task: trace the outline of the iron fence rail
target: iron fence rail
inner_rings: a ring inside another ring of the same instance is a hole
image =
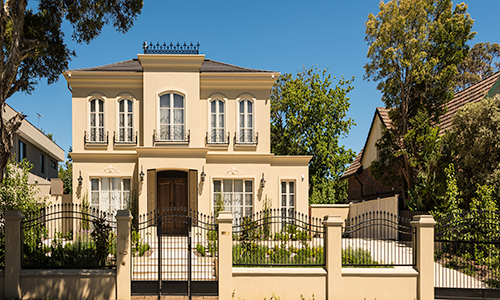
[[[324,239],[325,235],[325,228],[320,219],[286,209],[272,209],[261,211],[250,216],[235,219],[233,227],[233,242],[232,253],[233,266],[316,266],[320,267],[325,265]]]
[[[53,269],[78,268],[103,269],[116,267],[116,223],[112,214],[82,205],[69,203],[49,206],[41,209],[35,213],[26,215],[24,220],[21,224],[23,235],[23,250],[22,267],[29,269]]]
[[[352,218],[346,219],[342,232],[342,265],[346,267],[371,267],[416,266],[416,261],[413,244],[415,233],[415,229],[411,226],[410,220],[388,212],[382,211],[368,212]]]
[[[435,288],[442,289],[455,289],[460,292],[469,289],[487,289],[496,290],[500,296],[500,211],[466,211],[438,219],[435,228],[435,252],[434,256],[435,264]]]

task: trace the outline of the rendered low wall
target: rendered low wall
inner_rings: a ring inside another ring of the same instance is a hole
[[[330,215],[334,215],[339,216],[343,219],[341,220],[345,220],[349,217],[350,205],[351,204],[311,204],[310,207],[310,215],[315,218],[319,218],[319,219],[323,220],[325,216]]]
[[[60,299],[116,299],[116,270],[22,270],[20,274],[20,282],[22,299],[44,298]]]
[[[342,268],[342,278],[341,299],[346,300],[364,299],[369,300],[379,299],[390,300],[413,300],[417,299],[417,288],[418,272],[411,267],[396,267],[392,268]]]
[[[314,294],[315,299],[326,299],[326,280],[327,272],[322,268],[233,268],[232,276],[234,295],[234,299],[256,300],[269,299],[273,294],[281,299],[299,300],[301,295],[306,299],[312,299],[312,295]]]

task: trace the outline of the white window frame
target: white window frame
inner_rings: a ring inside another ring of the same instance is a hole
[[[128,143],[134,142],[133,138],[134,132],[134,100],[127,98],[122,98],[118,100],[117,114],[118,112],[117,123],[118,132],[117,135],[117,142]],[[120,126],[120,119],[123,114],[124,118],[124,126]],[[120,112],[120,105],[123,101],[124,105],[124,112]],[[129,126],[127,118],[130,114],[132,124]],[[127,105],[130,100],[132,111],[128,112],[128,105]],[[122,128],[124,133],[122,135]]]
[[[132,181],[130,177],[90,177],[89,193],[90,197],[89,202],[91,208],[97,209],[101,212],[106,212],[114,214],[117,210],[121,209],[125,209],[129,203],[131,199]],[[111,186],[113,179],[120,179],[120,190],[113,190]],[[118,192],[120,198],[118,204],[111,204],[112,194],[114,192]],[[109,180],[109,190],[102,190],[102,182],[103,178]],[[124,180],[129,180],[129,190],[124,190]],[[93,189],[93,182],[97,182],[98,189],[96,190]],[[106,199],[104,195],[108,192],[108,203],[103,203]],[[94,198],[97,194],[97,204]]]
[[[219,98],[214,99],[209,101],[209,138],[208,143],[226,143],[226,112],[227,110],[225,101]],[[212,103],[215,103],[215,114],[212,110]],[[212,118],[215,117],[215,128],[213,125]],[[222,105],[223,110],[222,114],[220,111],[220,107]],[[222,119],[222,126],[219,124]]]
[[[237,143],[254,143],[255,127],[255,102],[249,99],[245,98],[237,102],[237,112],[238,136]],[[251,103],[252,110],[249,114],[248,110],[248,103]],[[248,125],[248,119],[250,116],[252,120],[251,122],[251,126]],[[243,103],[243,111],[241,111],[241,103]],[[243,119],[243,127],[242,124],[242,117]]]
[[[158,130],[158,139],[161,141],[184,141],[186,136],[186,111],[187,105],[186,96],[180,92],[168,91],[170,92],[163,93],[158,96],[158,122],[157,126]],[[182,96],[183,102],[183,106],[181,109],[177,108],[178,111],[182,109],[182,114],[183,124],[174,124],[174,111],[176,108],[174,108],[174,95]],[[161,97],[165,96],[169,94],[169,108],[164,108],[169,110],[168,115],[170,122],[162,123],[161,116],[162,107],[161,106]],[[176,136],[173,129],[171,130],[173,126],[181,126],[182,130],[180,136]],[[162,131],[162,126],[166,126],[167,130],[166,132]]]
[[[295,217],[296,205],[297,207],[296,189],[297,185],[295,180],[280,180],[280,204],[281,212],[282,216],[287,216],[293,218]],[[290,187],[290,183],[293,183],[293,191]],[[293,205],[291,204],[291,200],[293,201]],[[285,190],[282,189],[285,188]]]
[[[240,218],[244,216],[249,216],[253,214],[255,201],[254,196],[255,190],[254,183],[254,179],[250,178],[214,178],[212,183],[213,193],[213,198],[212,202],[215,211],[217,197],[219,196],[223,197],[224,203],[224,207],[226,211],[231,211],[235,220]],[[235,180],[242,180],[242,192],[235,192]],[[229,181],[231,181],[231,191],[225,192],[224,189],[224,185]],[[241,205],[235,205],[234,200],[236,195],[241,195]],[[215,186],[216,181],[220,181],[220,191],[216,191]],[[245,182],[249,182],[251,187],[251,191],[248,191]],[[251,200],[251,204],[247,204],[247,195]],[[229,204],[228,201],[232,201]]]
[[[104,99],[96,97],[92,97],[89,102],[89,139],[87,139],[91,142],[105,142],[105,103]],[[95,120],[96,122],[94,126],[92,126],[92,115],[95,115]],[[95,107],[96,111],[92,113],[92,104],[95,100]],[[102,126],[99,125],[99,116],[102,115]],[[99,109],[99,102],[102,101],[102,113]],[[98,133],[102,130],[102,134]],[[95,130],[93,133],[93,129]]]

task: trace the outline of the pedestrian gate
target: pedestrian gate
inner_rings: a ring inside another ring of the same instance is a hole
[[[185,295],[189,296],[196,295],[218,295],[218,228],[213,217],[205,215],[183,208],[164,208],[139,217],[132,227],[132,294],[141,295]]]

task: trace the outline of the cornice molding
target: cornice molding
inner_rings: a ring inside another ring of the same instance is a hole
[[[200,73],[200,89],[232,89],[239,90],[243,89],[266,90],[270,90],[280,74],[279,72],[251,73],[228,72],[226,73]]]
[[[73,72],[65,71],[63,74],[68,83],[72,88],[89,87],[115,87],[138,88],[143,88],[143,72],[131,72],[87,71],[71,71]]]

